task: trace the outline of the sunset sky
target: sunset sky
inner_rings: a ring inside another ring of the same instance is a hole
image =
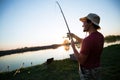
[[[11,49],[19,48],[23,47],[36,46],[49,45],[57,43],[62,43],[64,40],[64,38],[62,37],[66,36],[67,31],[68,32],[63,18],[59,8],[57,4],[56,5],[56,0],[0,0],[0,50]],[[80,37],[84,38],[85,37],[85,33],[83,33],[82,22],[80,22],[78,18],[83,17],[90,13],[94,13],[98,14],[101,18],[100,24],[101,28],[100,32],[104,34],[104,36],[109,35],[120,35],[120,10],[119,6],[120,2],[119,0],[57,0],[60,4],[62,8],[70,28],[71,32],[76,34]]]

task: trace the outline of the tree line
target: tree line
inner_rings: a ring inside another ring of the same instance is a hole
[[[62,44],[55,44],[43,46],[30,47],[26,47],[18,49],[7,50],[1,51],[0,52],[0,56],[8,55],[17,53],[21,53],[31,51],[43,50],[48,49],[55,49],[61,46],[68,46],[71,44],[69,43],[64,43]],[[120,35],[108,35],[110,36],[106,36],[104,39],[106,43],[110,43],[118,41],[120,41]],[[75,44],[80,44],[77,42],[75,42]]]
[[[106,43],[110,43],[118,41],[120,41],[120,35],[110,35],[105,37],[105,41]]]

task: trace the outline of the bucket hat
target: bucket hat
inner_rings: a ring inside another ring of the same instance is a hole
[[[85,17],[80,18],[80,21],[84,22],[85,21],[88,19],[94,24],[100,28],[99,24],[100,22],[100,18],[97,14],[91,13],[90,13]]]

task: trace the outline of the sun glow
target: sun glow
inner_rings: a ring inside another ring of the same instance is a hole
[[[1,10],[0,19],[0,50],[7,49],[12,49],[24,47],[35,46],[49,45],[51,44],[62,43],[64,39],[61,37],[65,36],[68,31],[63,18],[59,9],[54,0],[32,0],[28,1],[20,0],[21,1],[15,0],[16,1],[10,0],[12,1],[3,1],[0,5]],[[83,32],[82,24],[79,20],[80,17],[83,17],[87,15],[88,13],[93,12],[98,14],[99,16],[100,14],[101,19],[100,26],[101,24],[102,33],[105,35],[120,34],[119,27],[119,21],[120,15],[119,13],[120,11],[118,7],[119,6],[117,3],[116,5],[114,1],[99,1],[99,2],[94,0],[90,1],[88,6],[84,6],[82,5],[87,5],[86,0],[75,0],[77,1],[71,0],[69,1],[69,5],[67,0],[62,0],[58,2],[60,3],[67,21],[69,25],[69,27],[72,33],[74,33],[79,36],[79,37],[84,38],[86,34],[84,33]],[[105,14],[107,13],[112,13],[110,14]],[[96,9],[95,5],[96,6],[98,7]],[[101,5],[97,5],[98,3]],[[94,6],[92,5],[95,4]],[[114,29],[113,27],[114,25]]]

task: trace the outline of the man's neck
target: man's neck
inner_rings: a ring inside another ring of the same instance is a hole
[[[97,30],[93,28],[88,31],[89,35],[93,33],[93,32],[97,32]]]

